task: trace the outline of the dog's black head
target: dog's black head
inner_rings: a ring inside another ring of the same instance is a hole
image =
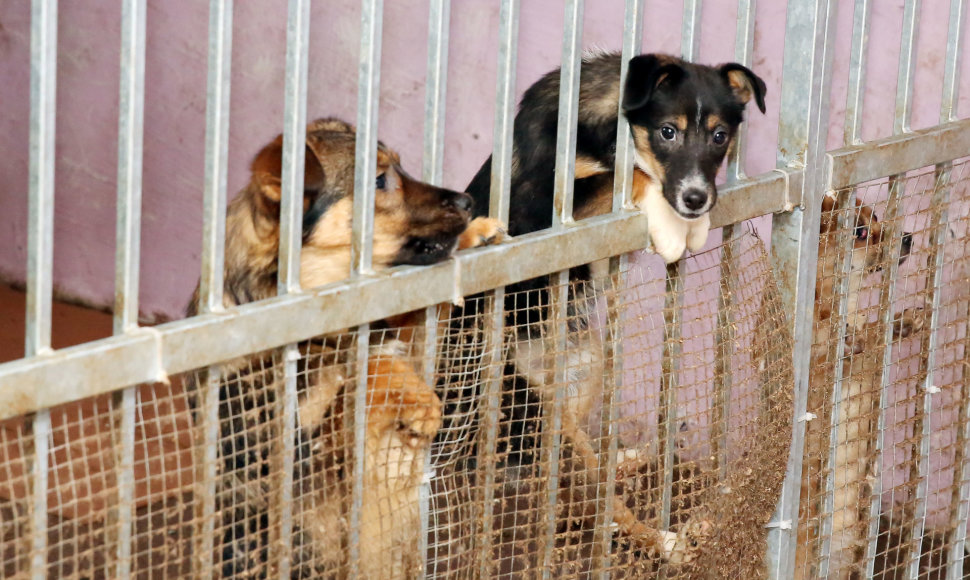
[[[672,56],[649,54],[635,57],[630,61],[623,101],[623,111],[630,123],[635,144],[637,165],[646,173],[663,185],[663,195],[677,213],[687,219],[697,218],[710,210],[716,201],[715,177],[743,119],[744,106],[753,97],[759,109],[764,112],[765,83],[747,67],[734,63],[714,67],[692,64]]]

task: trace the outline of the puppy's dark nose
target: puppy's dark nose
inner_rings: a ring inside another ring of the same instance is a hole
[[[468,194],[462,193],[454,193],[446,198],[443,205],[450,205],[460,211],[467,212],[471,212],[473,205],[473,200]]]
[[[705,191],[697,190],[689,190],[683,195],[683,200],[686,207],[691,210],[699,210],[706,204],[708,197]]]

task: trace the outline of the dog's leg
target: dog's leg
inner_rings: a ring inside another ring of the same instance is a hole
[[[478,217],[471,221],[463,233],[459,236],[457,249],[461,250],[498,243],[502,241],[506,234],[506,228],[500,221],[492,218],[484,217]]]
[[[638,206],[648,216],[648,233],[655,253],[661,256],[666,263],[673,263],[682,257],[687,247],[687,239],[689,231],[688,222],[681,218],[663,197],[660,187],[650,186]]]
[[[706,243],[708,237],[710,226],[710,215],[706,213],[692,221],[688,222],[689,231],[686,243],[689,250],[693,253],[700,251]]]

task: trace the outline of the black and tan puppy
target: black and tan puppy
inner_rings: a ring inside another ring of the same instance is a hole
[[[634,204],[650,216],[650,237],[655,251],[669,263],[680,259],[686,247],[696,252],[706,242],[710,211],[718,197],[714,179],[743,119],[744,106],[753,98],[760,110],[764,112],[765,83],[749,69],[735,62],[714,67],[693,64],[668,55],[646,54],[630,60],[621,110],[630,124],[637,167],[650,178],[646,187],[634,192]],[[511,193],[510,234],[518,235],[550,227],[552,214],[560,71],[555,69],[525,91],[514,125]],[[582,62],[577,131],[575,216],[603,213],[588,206],[605,206],[604,188],[583,186],[582,179],[614,172],[620,87],[621,55],[614,53],[591,55]],[[466,189],[475,198],[475,211],[483,215],[487,211],[491,171],[490,157]]]
[[[418,492],[427,451],[441,423],[442,405],[432,386],[426,384],[406,358],[408,346],[395,343],[372,347],[367,397],[368,428],[365,437],[365,485],[360,526],[361,573],[368,578],[415,578],[414,553],[418,530]],[[275,577],[271,530],[272,478],[279,477],[278,463],[282,434],[277,423],[283,377],[277,354],[267,351],[219,365],[220,478],[216,509],[222,516],[216,541],[221,577]],[[298,537],[304,538],[294,577],[346,577],[347,511],[350,501],[347,418],[342,417],[343,392],[355,384],[346,367],[346,349],[333,348],[328,337],[302,343],[298,362],[299,424],[296,443],[300,485]],[[470,220],[471,197],[417,181],[402,170],[397,153],[378,143],[372,267],[379,269],[405,264],[431,264],[449,258],[456,247],[470,247],[500,236],[503,229],[493,219]],[[320,119],[308,125],[306,137],[301,266],[301,286],[308,289],[343,279],[349,276],[356,136],[353,126],[335,119]],[[252,162],[250,182],[227,207],[224,281],[224,303],[227,308],[277,295],[282,155],[282,136],[262,149]],[[186,380],[191,402],[196,407],[198,376]],[[198,288],[186,312],[193,316],[198,310]]]

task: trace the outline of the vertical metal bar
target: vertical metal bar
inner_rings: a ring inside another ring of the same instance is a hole
[[[508,224],[513,138],[519,10],[519,0],[502,0],[500,12],[498,61],[489,210],[489,216]],[[479,578],[491,577],[494,562],[492,542],[494,518],[494,505],[497,468],[495,457],[497,445],[503,372],[504,316],[505,288],[501,286],[492,292],[488,324],[489,365],[486,380],[483,432],[485,463],[482,532],[477,543]]]
[[[355,157],[355,174],[351,250],[351,274],[366,275],[372,271],[372,253],[379,97],[380,91],[380,67],[382,28],[383,0],[362,0],[361,17],[361,42],[358,85],[357,131]],[[360,523],[364,486],[367,388],[368,382],[368,352],[370,333],[370,324],[358,326],[356,356],[356,387],[352,403],[353,415],[353,469],[350,544],[349,548],[350,566],[350,577],[358,577],[360,569]]]
[[[51,351],[54,177],[55,143],[57,28],[57,3],[53,0],[33,0],[31,7],[31,86],[28,251],[26,307],[25,357],[36,356]],[[37,411],[32,421],[33,451],[31,470],[32,515],[30,522],[31,551],[30,576],[36,580],[46,578],[47,557],[48,471],[48,457],[51,426],[49,409]]]
[[[694,61],[699,57],[700,41],[700,27],[702,11],[702,0],[684,0],[682,30],[682,46],[681,50],[683,58],[688,61]]]
[[[834,347],[833,380],[829,423],[830,429],[826,476],[822,505],[819,537],[821,538],[818,568],[818,576],[824,578],[829,574],[830,550],[833,526],[836,473],[839,468],[837,461],[839,423],[844,375],[844,360],[847,335],[848,313],[849,302],[847,298],[850,290],[850,273],[852,262],[852,240],[848,240],[849,247],[843,249],[844,253],[837,264],[837,271],[833,274],[839,282],[839,290],[835,297],[836,322],[834,326],[837,339]],[[850,189],[846,198],[841,205],[842,212],[839,217],[839,232],[854,232],[855,216],[855,189]],[[873,482],[872,486],[878,486],[878,482]],[[872,497],[878,497],[879,493],[874,493]]]
[[[866,72],[866,59],[870,22],[870,0],[855,0],[847,95],[845,118],[844,141],[846,146],[856,145],[862,142],[862,125],[864,101]]]
[[[917,578],[920,571],[921,550],[925,521],[932,428],[933,393],[940,391],[935,385],[936,353],[940,338],[939,325],[940,305],[944,272],[945,245],[948,227],[948,209],[950,194],[948,167],[938,167],[935,173],[936,181],[931,203],[936,230],[928,262],[934,265],[927,286],[930,292],[931,311],[929,329],[921,337],[920,372],[924,374],[923,389],[923,404],[917,415],[919,419],[914,428],[919,428],[919,444],[913,448],[919,454],[914,476],[918,478],[915,496],[916,504],[911,535],[912,541],[909,556],[909,573],[911,578]],[[892,328],[885,333],[891,338]],[[893,320],[891,311],[888,316]]]
[[[967,413],[970,408],[970,372],[964,367],[957,417],[957,432],[953,467],[954,480],[950,512],[950,545],[947,554],[947,580],[958,580],[963,577],[963,572],[970,499],[970,466],[968,444],[970,440],[970,418]],[[940,122],[945,123],[956,120],[959,95],[960,68],[965,37],[963,28],[968,0],[952,0],[950,8],[947,50],[945,63]],[[970,332],[968,330],[964,348],[964,354],[970,346]],[[948,165],[946,169],[948,175],[951,169]]]
[[[903,23],[900,56],[898,72],[894,122],[894,133],[898,134],[910,131],[914,79],[916,59],[920,6],[920,0],[906,0],[904,7]]]
[[[428,53],[426,81],[424,153],[422,176],[425,181],[435,185],[442,185],[444,139],[450,16],[450,0],[431,0],[429,7]],[[422,557],[422,577],[428,577],[429,568],[435,576],[437,558],[427,561],[431,554],[428,549],[429,529],[432,515],[430,477],[425,477],[422,482],[419,494],[419,506],[421,527],[418,539],[418,552]],[[438,318],[438,306],[430,306],[425,309],[424,322],[425,327],[423,352],[424,378],[427,384],[434,385],[437,359],[436,353]],[[432,474],[432,456],[429,452],[425,457],[424,474]],[[438,527],[434,526],[433,533],[438,534]]]
[[[677,401],[681,351],[681,328],[684,288],[681,270],[681,261],[667,265],[666,272],[666,288],[663,314],[664,322],[664,340],[660,397],[660,447],[663,465],[663,486],[661,500],[660,527],[667,530],[670,526],[672,492],[678,416]]]
[[[756,5],[756,0],[738,0],[736,37],[735,42],[735,60],[746,66],[750,65],[753,55],[753,48]],[[744,148],[747,138],[747,123],[740,126],[728,155],[727,178],[729,183],[740,181],[745,177],[743,166],[744,158]]]
[[[279,264],[277,291],[279,295],[300,291],[300,259],[302,243],[302,222],[306,136],[306,116],[310,7],[310,0],[290,0],[288,4],[284,120],[281,182]],[[278,517],[278,526],[273,526],[273,532],[279,534],[278,541],[273,543],[278,551],[278,565],[277,572],[280,577],[289,577],[292,565],[293,501],[296,442],[297,366],[300,355],[297,345],[291,344],[282,349],[283,384],[278,403],[281,444],[279,460],[280,472],[274,482],[277,486],[270,503],[275,505],[270,517]]]
[[[781,498],[770,529],[767,561],[769,578],[782,579],[790,577],[794,564],[805,427],[800,419],[806,411],[812,329],[812,312],[820,219],[821,195],[827,186],[827,159],[824,154],[827,133],[830,67],[834,43],[827,42],[834,34],[836,3],[829,0],[791,0],[788,4],[784,56],[784,82],[782,88],[778,152],[779,167],[804,167],[805,173],[801,194],[802,206],[774,217],[772,232],[773,268],[784,306],[793,316],[795,400],[792,443]]]
[[[565,10],[560,78],[559,109],[557,134],[554,205],[552,223],[553,230],[561,229],[572,223],[573,195],[581,58],[583,0],[567,0]],[[543,448],[546,453],[547,502],[545,512],[545,537],[542,561],[542,578],[551,578],[554,555],[556,520],[556,507],[558,499],[562,411],[565,387],[567,382],[566,361],[567,306],[569,291],[569,271],[562,271],[550,276],[551,340],[546,341],[554,356],[554,376],[555,394],[553,402],[547,401],[543,411]]]
[[[122,334],[138,327],[140,235],[142,180],[146,1],[142,0],[126,0],[122,5],[122,26],[119,118],[115,282],[114,334]],[[112,577],[127,578],[131,572],[132,508],[134,501],[134,450],[136,399],[135,387],[128,387],[113,398],[113,407],[121,409],[113,436],[117,460],[117,495],[109,509],[109,544],[115,543],[115,557],[110,564]]]
[[[229,0],[210,0],[206,118],[205,182],[204,187],[202,269],[200,280],[199,312],[214,312],[223,310],[223,281],[229,121],[233,2]],[[205,384],[200,385],[200,438],[196,445],[197,469],[197,485],[201,492],[195,499],[196,526],[193,565],[193,577],[205,580],[213,577],[214,540],[215,536],[219,425],[219,393],[221,374],[218,366],[211,366],[205,374]]]
[[[615,429],[619,417],[623,372],[623,351],[622,314],[620,296],[623,286],[628,257],[624,255],[609,258],[609,291],[607,295],[607,316],[605,349],[606,373],[602,398],[599,435],[600,439],[600,472],[597,476],[597,508],[594,547],[594,572],[598,570],[601,580],[609,579],[612,562],[613,522],[617,468],[618,438]],[[634,165],[633,144],[628,122],[621,109],[624,85],[621,81],[618,103],[618,117],[613,199],[613,212],[619,212],[626,207],[631,196]],[[622,82],[626,77],[630,60],[641,52],[645,0],[626,0],[620,77]]]

